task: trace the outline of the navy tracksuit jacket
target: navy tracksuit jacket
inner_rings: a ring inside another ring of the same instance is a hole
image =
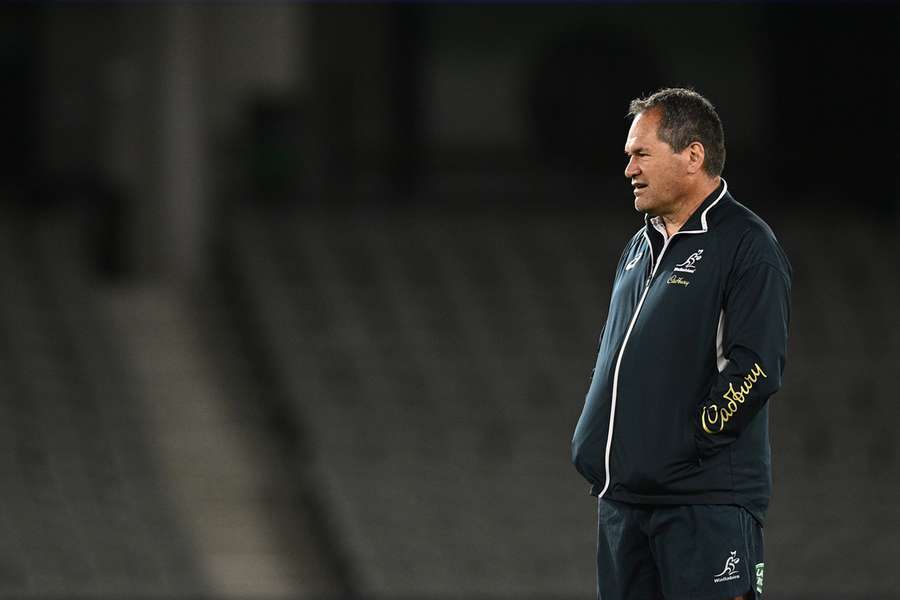
[[[767,399],[780,388],[784,368],[790,308],[791,266],[770,228],[755,214],[732,198],[723,179],[680,230],[667,240],[662,224],[645,216],[645,226],[630,240],[619,262],[589,390],[572,441],[572,462],[592,485],[591,492],[603,498],[645,504],[734,504],[746,507],[762,524],[771,494],[771,455],[769,443]]]

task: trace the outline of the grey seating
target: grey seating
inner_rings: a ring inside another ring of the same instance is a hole
[[[246,211],[236,231],[236,262],[290,395],[294,417],[303,421],[313,442],[317,485],[357,568],[362,592],[381,597],[436,595],[587,597],[593,592],[594,506],[568,460],[568,442],[585,393],[608,297],[608,288],[622,245],[640,224],[634,219],[610,219],[603,210],[553,212],[533,206],[514,211],[438,210]],[[846,245],[816,243],[823,224],[785,213],[777,229],[795,266],[794,311],[786,385],[773,404],[776,493],[768,551],[775,565],[768,578],[783,590],[799,593],[838,589],[849,571],[885,578],[890,554],[874,525],[840,527],[840,514],[847,506],[878,504],[884,516],[898,513],[880,505],[896,495],[897,449],[888,424],[898,422],[888,383],[878,374],[897,370],[897,279],[878,275],[885,265],[861,260],[875,251],[872,240],[890,239],[890,231],[878,223],[852,221]],[[856,563],[829,543],[872,543],[886,551]],[[821,575],[821,586],[810,591],[807,574],[815,564],[846,565]],[[813,522],[834,524],[816,545],[803,541]],[[860,292],[877,300],[878,311],[858,309]],[[807,569],[794,571],[778,566],[800,562]],[[874,591],[891,589],[890,583],[874,585]],[[877,416],[875,420],[860,419],[861,411]]]

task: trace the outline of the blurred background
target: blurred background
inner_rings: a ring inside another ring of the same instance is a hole
[[[898,11],[892,4],[311,4],[5,4],[0,11],[3,134],[0,145],[0,592],[3,598],[413,599],[593,598],[595,594],[596,503],[569,462],[569,441],[583,403],[616,262],[627,239],[642,225],[622,170],[628,101],[667,85],[690,85],[712,100],[724,121],[728,153],[725,175],[733,195],[771,223],[794,265],[793,317],[785,387],[773,400],[775,492],[766,531],[767,598],[900,598],[900,457],[898,453],[900,339],[898,257]]]

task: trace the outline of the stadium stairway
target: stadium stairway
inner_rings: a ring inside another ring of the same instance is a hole
[[[150,288],[114,292],[110,298],[110,308],[127,356],[133,366],[163,475],[170,489],[179,519],[192,544],[193,552],[210,587],[206,592],[217,598],[287,596],[296,590],[290,571],[270,542],[263,503],[257,494],[263,486],[252,456],[242,444],[244,436],[240,423],[229,415],[221,399],[223,392],[203,361],[205,355],[197,340],[193,316],[182,295],[165,288]]]
[[[261,387],[244,366],[245,351],[221,317],[221,294],[153,285],[126,287],[100,284],[87,268],[83,221],[66,211],[9,212],[0,219],[0,434],[0,598],[158,599],[283,599],[339,597],[341,589],[308,530],[313,527],[296,492],[296,474],[285,466],[257,406]]]

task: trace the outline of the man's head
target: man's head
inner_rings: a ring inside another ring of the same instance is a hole
[[[670,214],[718,179],[725,162],[724,134],[721,122],[711,103],[693,90],[678,88],[667,88],[659,91],[646,98],[633,100],[630,105],[629,115],[634,116],[624,148],[629,159],[624,175],[630,179],[634,188],[636,210],[656,216]]]

